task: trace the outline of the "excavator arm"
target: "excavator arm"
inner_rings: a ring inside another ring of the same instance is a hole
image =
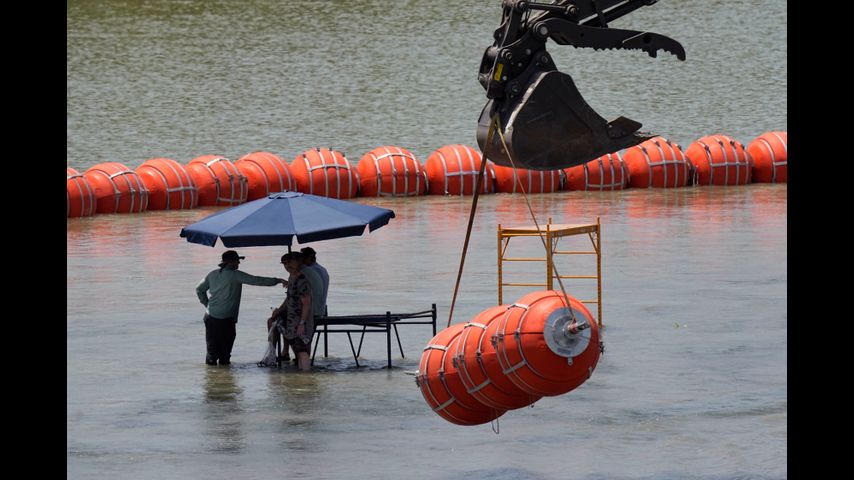
[[[684,49],[679,42],[660,34],[609,28],[608,23],[643,6],[655,4],[657,0],[558,0],[550,4],[519,0],[504,0],[502,22],[494,33],[495,43],[487,48],[482,58],[478,79],[486,91],[488,100],[478,121],[477,140],[482,151],[497,164],[537,170],[552,170],[583,164],[600,156],[633,146],[653,136],[639,132],[641,123],[624,117],[607,122],[588,105],[576,88],[570,76],[559,71],[546,50],[546,40],[551,39],[560,45],[570,45],[581,48],[642,50],[654,58],[660,50],[673,54],[680,60],[685,60]],[[490,126],[496,116],[502,135],[489,135]]]

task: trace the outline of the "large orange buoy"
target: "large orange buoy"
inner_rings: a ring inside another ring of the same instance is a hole
[[[405,149],[394,146],[383,146],[374,149],[363,156],[357,165],[357,170],[359,174],[360,190],[360,196],[416,196],[425,194],[427,187],[427,177],[422,166],[411,152]]]
[[[356,169],[352,167],[348,159],[341,152],[324,148],[310,149],[295,157],[290,166],[290,171],[294,178],[297,190],[304,193],[340,199],[355,198],[358,194],[359,178]]]
[[[508,314],[500,318],[495,338],[498,360],[505,374],[519,388],[533,395],[554,396],[573,390],[589,378],[598,361],[600,353],[599,331],[591,313],[582,303],[572,297],[553,290],[533,292],[522,297],[509,308]]]
[[[561,170],[548,170],[544,171],[519,168],[515,170],[511,167],[507,167],[495,164],[496,191],[502,193],[521,193],[523,189],[527,194],[548,193],[559,191],[561,187]],[[517,174],[522,186],[521,188],[516,179]]]
[[[482,155],[474,148],[464,145],[455,144],[442,147],[430,154],[424,166],[427,176],[430,194],[439,195],[473,195],[482,161]],[[480,193],[494,193],[495,172],[493,161],[487,160],[481,187]]]
[[[73,168],[67,167],[67,217],[81,217],[94,215],[95,211],[96,203],[94,192],[85,177]]]
[[[459,372],[453,361],[453,353],[460,338],[464,325],[460,323],[446,328],[433,337],[423,352],[416,377],[416,383],[419,387],[423,396],[434,412],[450,422],[461,425],[475,425],[488,422],[502,415],[506,411],[487,406],[481,403],[468,393],[460,378]]]
[[[622,190],[628,185],[628,170],[619,153],[619,152],[607,154],[584,164],[564,169],[565,181],[563,188],[565,190]]]
[[[531,404],[540,399],[541,395],[533,395],[517,387],[503,372],[492,340],[502,317],[510,313],[510,305],[499,305],[483,311],[469,322],[465,324],[454,355],[461,379],[468,392],[478,401],[493,408],[506,410],[517,409]]]
[[[748,151],[753,159],[752,174],[752,181],[756,183],[787,183],[787,131],[773,131],[764,133],[748,144]]]
[[[693,165],[695,183],[701,185],[742,185],[750,183],[751,172],[750,157],[744,145],[725,135],[710,135],[705,136],[694,142],[686,149],[685,154]]]
[[[659,136],[645,141],[624,151],[622,158],[629,171],[629,181],[632,188],[647,188],[651,187],[664,188],[682,187],[690,184],[692,179],[690,167],[679,145],[671,142]]]
[[[167,158],[151,158],[140,165],[136,170],[149,192],[148,210],[188,209],[198,206],[198,189],[183,165],[174,160]]]
[[[247,200],[253,200],[266,197],[268,194],[287,191],[296,191],[296,184],[291,174],[290,169],[285,160],[270,152],[259,151],[246,154],[233,164],[248,178],[248,193]]]
[[[148,202],[149,192],[140,178],[138,174],[121,163],[117,162],[107,162],[94,165],[83,174],[87,181],[94,190],[97,205],[96,209],[97,213],[136,213],[146,211]]]
[[[229,159],[216,155],[205,155],[194,158],[184,167],[198,189],[198,206],[231,206],[241,204],[247,200],[248,192],[248,180],[234,165]]]

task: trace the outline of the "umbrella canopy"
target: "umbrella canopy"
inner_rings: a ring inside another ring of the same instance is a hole
[[[281,192],[218,212],[183,228],[179,234],[190,242],[214,247],[218,237],[225,247],[291,245],[294,235],[301,244],[330,239],[361,235],[367,226],[372,231],[388,223],[395,215],[392,210],[340,200],[295,192]]]

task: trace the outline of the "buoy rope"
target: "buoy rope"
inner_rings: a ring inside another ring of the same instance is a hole
[[[499,119],[497,114],[493,116],[493,125],[490,126],[491,131],[494,127],[497,131],[504,150],[507,154],[507,156],[511,163],[515,180],[519,186],[531,217],[539,234],[541,230],[539,224],[533,210],[526,191],[517,172],[517,168],[506,142],[500,127]],[[553,256],[551,256],[551,266],[558,281],[563,296],[561,299],[565,304],[568,309],[573,322],[578,323],[572,308],[568,301],[564,285],[557,269],[555,265]],[[539,237],[546,251],[547,258],[550,250],[551,246],[546,244],[544,236],[540,233]]]
[[[463,270],[471,233],[478,200],[483,180],[487,159],[487,155],[486,151],[491,142],[495,129],[498,124],[498,119],[497,114],[495,114],[490,125],[487,136],[486,148],[484,148],[484,153],[476,180],[475,189],[473,193],[472,205],[469,218],[457,276],[449,312],[448,322],[446,328],[451,326],[453,313]]]

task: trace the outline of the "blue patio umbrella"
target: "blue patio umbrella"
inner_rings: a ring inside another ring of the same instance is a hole
[[[291,247],[294,235],[300,244],[343,237],[363,235],[366,225],[372,231],[388,223],[395,215],[392,210],[352,202],[295,192],[281,192],[218,212],[183,228],[179,234],[190,242],[213,247],[219,237],[225,247],[239,247],[285,245]]]

